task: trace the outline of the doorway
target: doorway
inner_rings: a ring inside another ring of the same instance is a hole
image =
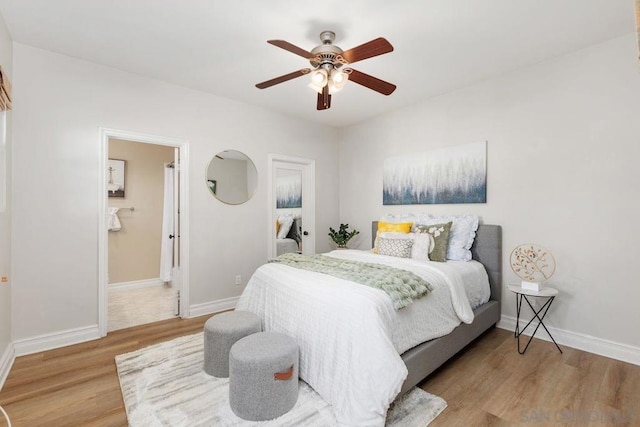
[[[315,253],[315,161],[310,159],[270,154],[268,164],[268,208],[269,224],[268,228],[269,238],[268,256],[270,260],[283,253],[294,252],[310,255]]]
[[[187,213],[187,180],[179,177],[188,176],[186,169],[188,149],[186,141],[114,130],[101,129],[101,140],[103,146],[101,164],[104,174],[100,184],[99,277],[99,328],[102,337],[114,330],[178,316],[188,317],[188,296]]]

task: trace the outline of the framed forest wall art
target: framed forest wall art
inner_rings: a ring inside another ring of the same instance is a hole
[[[442,204],[467,203],[486,203],[486,164],[487,142],[480,142],[407,155],[390,158],[384,161],[383,184],[383,205]]]

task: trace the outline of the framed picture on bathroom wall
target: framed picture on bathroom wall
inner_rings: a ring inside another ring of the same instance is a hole
[[[126,163],[125,160],[115,159],[108,159],[107,172],[108,181],[107,184],[108,197],[113,198],[125,198],[125,167]]]
[[[217,194],[217,180],[206,180],[208,181],[208,185],[210,190],[213,194]]]

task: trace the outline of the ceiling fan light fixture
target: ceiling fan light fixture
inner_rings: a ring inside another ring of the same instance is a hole
[[[300,48],[284,40],[267,40],[268,43],[304,58],[308,61],[311,68],[304,68],[254,85],[259,89],[264,89],[288,81],[306,74],[310,76],[308,86],[318,93],[317,110],[323,110],[329,109],[331,105],[331,95],[341,90],[349,80],[360,85],[384,95],[390,95],[396,89],[395,85],[358,71],[350,67],[353,63],[388,53],[394,50],[392,45],[384,38],[380,37],[345,51],[333,44],[335,33],[328,31],[323,31],[320,36],[322,44],[315,47],[310,51]]]
[[[311,82],[309,86],[315,90],[321,92],[323,87],[326,86],[328,79],[328,74],[326,70],[322,68],[318,68],[311,72]]]
[[[346,84],[348,80],[348,74],[343,71],[338,69],[332,70],[329,82],[329,90],[331,94],[335,93],[341,90]]]

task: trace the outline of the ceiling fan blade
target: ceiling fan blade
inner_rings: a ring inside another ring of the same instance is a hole
[[[371,41],[355,47],[346,51],[341,54],[342,58],[349,63],[352,63],[373,57],[391,52],[394,50],[393,46],[384,38],[380,37]]]
[[[395,91],[396,87],[395,85],[366,74],[353,69],[352,68],[349,76],[349,80],[373,90],[380,93],[384,95],[389,95]]]
[[[277,77],[273,79],[256,84],[255,86],[260,89],[264,89],[277,84],[299,77],[309,73],[310,69],[306,68],[294,72]]]
[[[331,105],[331,96],[329,92],[328,86],[324,86],[323,91],[322,93],[318,93],[317,102],[317,110],[322,110],[329,109]]]
[[[307,59],[313,58],[314,56],[313,54],[286,41],[282,40],[268,40],[267,42],[273,45],[281,48],[295,54],[303,57]]]

